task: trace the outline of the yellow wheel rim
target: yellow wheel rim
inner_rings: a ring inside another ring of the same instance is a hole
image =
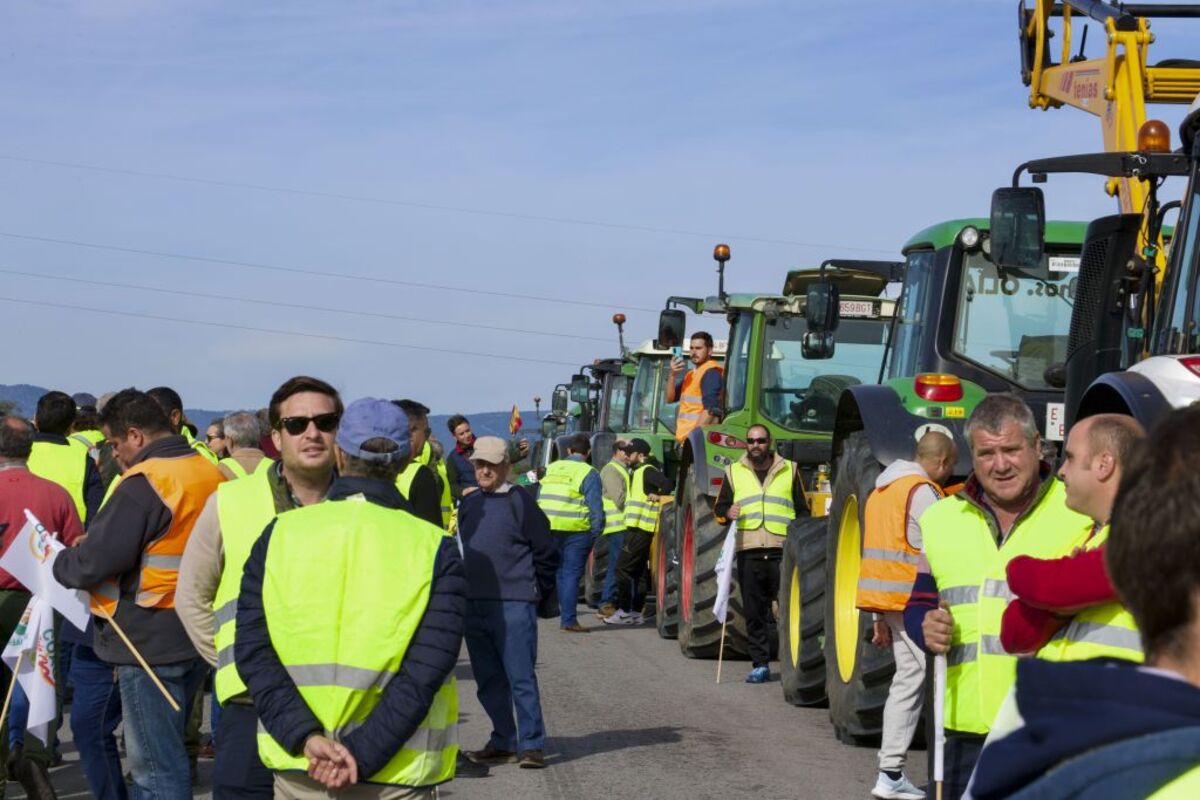
[[[801,609],[801,594],[798,566],[793,568],[790,579],[791,583],[790,587],[788,617],[789,624],[788,629],[791,663],[794,667],[798,667],[801,644],[801,627],[800,623]]]
[[[859,611],[856,605],[858,580],[861,558],[861,537],[857,497],[850,495],[843,506],[839,527],[835,570],[834,613],[836,652],[839,674],[843,683],[848,683],[853,675],[858,648]]]

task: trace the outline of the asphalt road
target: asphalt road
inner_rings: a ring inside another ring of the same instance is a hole
[[[765,685],[745,685],[746,662],[726,662],[720,685],[715,683],[716,662],[684,659],[675,642],[659,639],[652,626],[634,629],[602,627],[591,613],[581,620],[598,628],[588,635],[560,633],[554,620],[541,622],[539,677],[549,738],[546,770],[523,770],[513,766],[493,767],[487,778],[459,779],[444,787],[440,796],[466,800],[516,800],[520,798],[612,799],[630,797],[699,800],[745,797],[785,800],[812,798],[868,798],[876,773],[875,750],[841,745],[833,736],[826,709],[800,709],[785,704],[777,679]],[[485,744],[491,726],[477,699],[465,648],[458,668],[461,716],[460,742],[471,750]],[[51,773],[60,798],[88,798],[73,746],[64,741],[65,764]],[[196,796],[209,799],[212,762],[201,761]],[[912,757],[908,773],[919,786],[925,780],[925,753]],[[24,797],[17,784],[9,784],[9,797]]]

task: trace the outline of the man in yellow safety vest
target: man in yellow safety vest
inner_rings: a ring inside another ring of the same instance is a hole
[[[937,502],[919,518],[924,550],[904,616],[907,635],[931,653],[946,656],[945,728],[946,732],[944,798],[951,800],[961,797],[997,710],[1013,682],[1016,658],[1006,653],[1000,641],[1001,618],[1011,595],[1005,577],[1005,565],[1018,555],[1048,557],[1082,544],[1090,533],[1091,520],[1066,507],[1063,488],[1041,457],[1041,439],[1032,411],[1018,396],[996,393],[979,402],[964,426],[972,458],[972,471],[962,491]]]
[[[334,442],[338,475],[325,502],[284,512],[271,522],[252,548],[245,565],[236,616],[235,656],[238,673],[248,686],[262,725],[257,748],[263,763],[275,772],[276,798],[318,798],[356,783],[352,797],[434,798],[437,786],[455,775],[458,714],[454,669],[461,649],[466,601],[463,563],[456,542],[441,529],[410,514],[394,482],[410,451],[409,422],[402,411],[387,400],[365,398],[348,405]]]
[[[237,598],[240,590],[243,564],[262,531],[278,513],[324,501],[334,476],[334,437],[343,407],[337,391],[327,382],[303,375],[289,379],[275,391],[268,406],[272,440],[281,454],[281,461],[264,466],[245,477],[222,484],[204,507],[183,554],[175,605],[185,629],[200,655],[215,669],[214,690],[221,712],[214,722],[215,756],[213,787],[217,795],[270,798],[274,789],[272,775],[257,757],[258,714],[234,662]],[[242,430],[236,420],[232,431],[258,440],[258,415],[239,411],[254,421]]]
[[[37,430],[27,465],[30,472],[60,485],[68,492],[75,504],[78,515],[86,526],[99,508],[104,495],[104,489],[98,468],[87,445],[67,435],[76,415],[75,401],[62,391],[50,391],[38,399],[34,420]]]
[[[239,411],[227,415],[222,421],[223,438],[229,454],[218,462],[218,466],[229,480],[244,477],[270,465],[273,461],[259,448],[262,432],[257,412]]]

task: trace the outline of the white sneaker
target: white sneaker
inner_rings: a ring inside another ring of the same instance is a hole
[[[871,793],[873,797],[883,800],[924,800],[926,794],[913,784],[903,773],[898,780],[893,780],[880,771],[875,785]]]
[[[640,624],[642,620],[641,615],[637,615],[619,609],[607,617],[603,619],[603,623],[611,625],[629,625]]]

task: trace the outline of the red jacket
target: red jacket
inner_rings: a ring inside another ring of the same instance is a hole
[[[67,491],[55,483],[35,475],[22,466],[0,468],[0,534],[5,552],[26,523],[25,509],[29,510],[49,531],[56,532],[60,541],[69,546],[84,532],[73,501]],[[4,570],[0,570],[0,590],[29,590]]]

